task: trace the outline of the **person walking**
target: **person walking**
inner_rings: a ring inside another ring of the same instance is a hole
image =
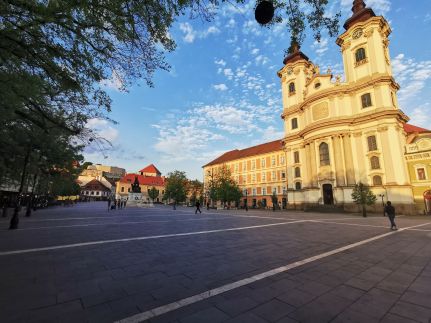
[[[195,213],[196,215],[199,210],[199,213],[202,213],[200,209],[200,202],[198,201],[197,200],[195,204],[196,208]]]
[[[108,212],[110,210],[111,206],[111,199],[109,196],[108,201]]]
[[[398,230],[394,220],[395,218],[395,209],[392,205],[390,201],[387,201],[387,203],[384,209],[385,216],[386,215],[387,215],[390,221],[391,225],[391,230]]]
[[[210,209],[210,204],[208,201],[206,205],[208,212]]]

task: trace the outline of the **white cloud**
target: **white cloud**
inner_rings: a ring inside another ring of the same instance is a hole
[[[321,42],[314,41],[314,42],[312,47],[317,54],[317,55],[321,56],[323,54],[328,50],[328,38],[323,38],[319,41]]]
[[[258,48],[254,48],[251,52],[251,54],[256,55],[259,53],[259,49]]]
[[[222,59],[218,60],[216,60],[213,62],[217,65],[225,66],[226,64],[226,62]]]
[[[221,91],[226,91],[228,88],[225,84],[221,83],[222,84],[217,84],[213,85],[214,89]]]
[[[268,57],[267,57],[263,55],[258,55],[257,57],[256,55],[255,61],[257,65],[264,65],[268,63],[269,61]]]
[[[226,25],[227,28],[231,28],[235,27],[236,24],[235,19],[232,18],[231,17]]]
[[[191,24],[187,22],[185,23],[180,23],[179,27],[180,29],[184,34],[183,40],[188,43],[193,43],[196,38],[200,38],[201,39],[206,38],[210,35],[216,34],[220,33],[220,30],[215,26],[211,26],[206,29],[206,30],[202,31],[198,31],[194,30]]]
[[[111,126],[109,122],[107,120],[96,118],[92,118],[87,121],[87,127],[91,129],[95,134],[98,137],[100,137],[107,140],[111,142],[115,141],[118,137],[119,133],[118,130]]]
[[[181,31],[185,34],[183,38],[184,41],[188,43],[193,43],[196,37],[196,31],[194,31],[193,27],[187,22],[185,23],[180,23],[179,27]]]
[[[399,99],[401,103],[407,103],[408,100],[416,97],[422,90],[424,88],[431,78],[431,60],[427,61],[420,61],[418,62],[410,58],[406,58],[404,54],[398,54],[392,61],[392,65],[393,71],[396,81],[400,84],[401,88],[398,93]]]
[[[229,68],[227,68],[223,70],[224,75],[230,80],[233,78],[233,73],[231,69]]]
[[[113,71],[110,79],[106,79],[101,81],[100,84],[104,87],[117,91],[120,91],[125,90],[125,85],[120,75],[115,71]]]
[[[426,128],[427,129],[431,129],[431,105],[429,102],[413,109],[409,116],[410,117],[410,121],[409,123]]]

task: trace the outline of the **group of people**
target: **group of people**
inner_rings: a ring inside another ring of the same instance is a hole
[[[111,210],[118,209],[122,209],[126,207],[127,201],[128,200],[118,199],[114,200],[108,199],[108,211]]]

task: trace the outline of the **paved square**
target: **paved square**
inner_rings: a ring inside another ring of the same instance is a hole
[[[390,231],[387,218],[374,216],[366,218],[353,215],[254,211],[205,211],[195,216],[193,208],[179,208],[175,211],[165,206],[107,211],[107,203],[96,202],[67,207],[58,207],[35,212],[31,218],[21,218],[20,230],[8,231],[8,219],[1,219],[0,244],[0,322],[155,322],[427,322],[431,320],[431,217],[400,217],[396,219],[400,231]]]

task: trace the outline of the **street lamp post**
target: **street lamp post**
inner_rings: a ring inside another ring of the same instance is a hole
[[[248,191],[246,187],[245,192],[246,199],[245,202],[245,210],[248,211]]]
[[[383,216],[385,216],[384,206],[385,208],[384,202],[384,198],[385,194],[381,193],[383,194],[379,194],[379,197],[381,197],[383,210]]]

